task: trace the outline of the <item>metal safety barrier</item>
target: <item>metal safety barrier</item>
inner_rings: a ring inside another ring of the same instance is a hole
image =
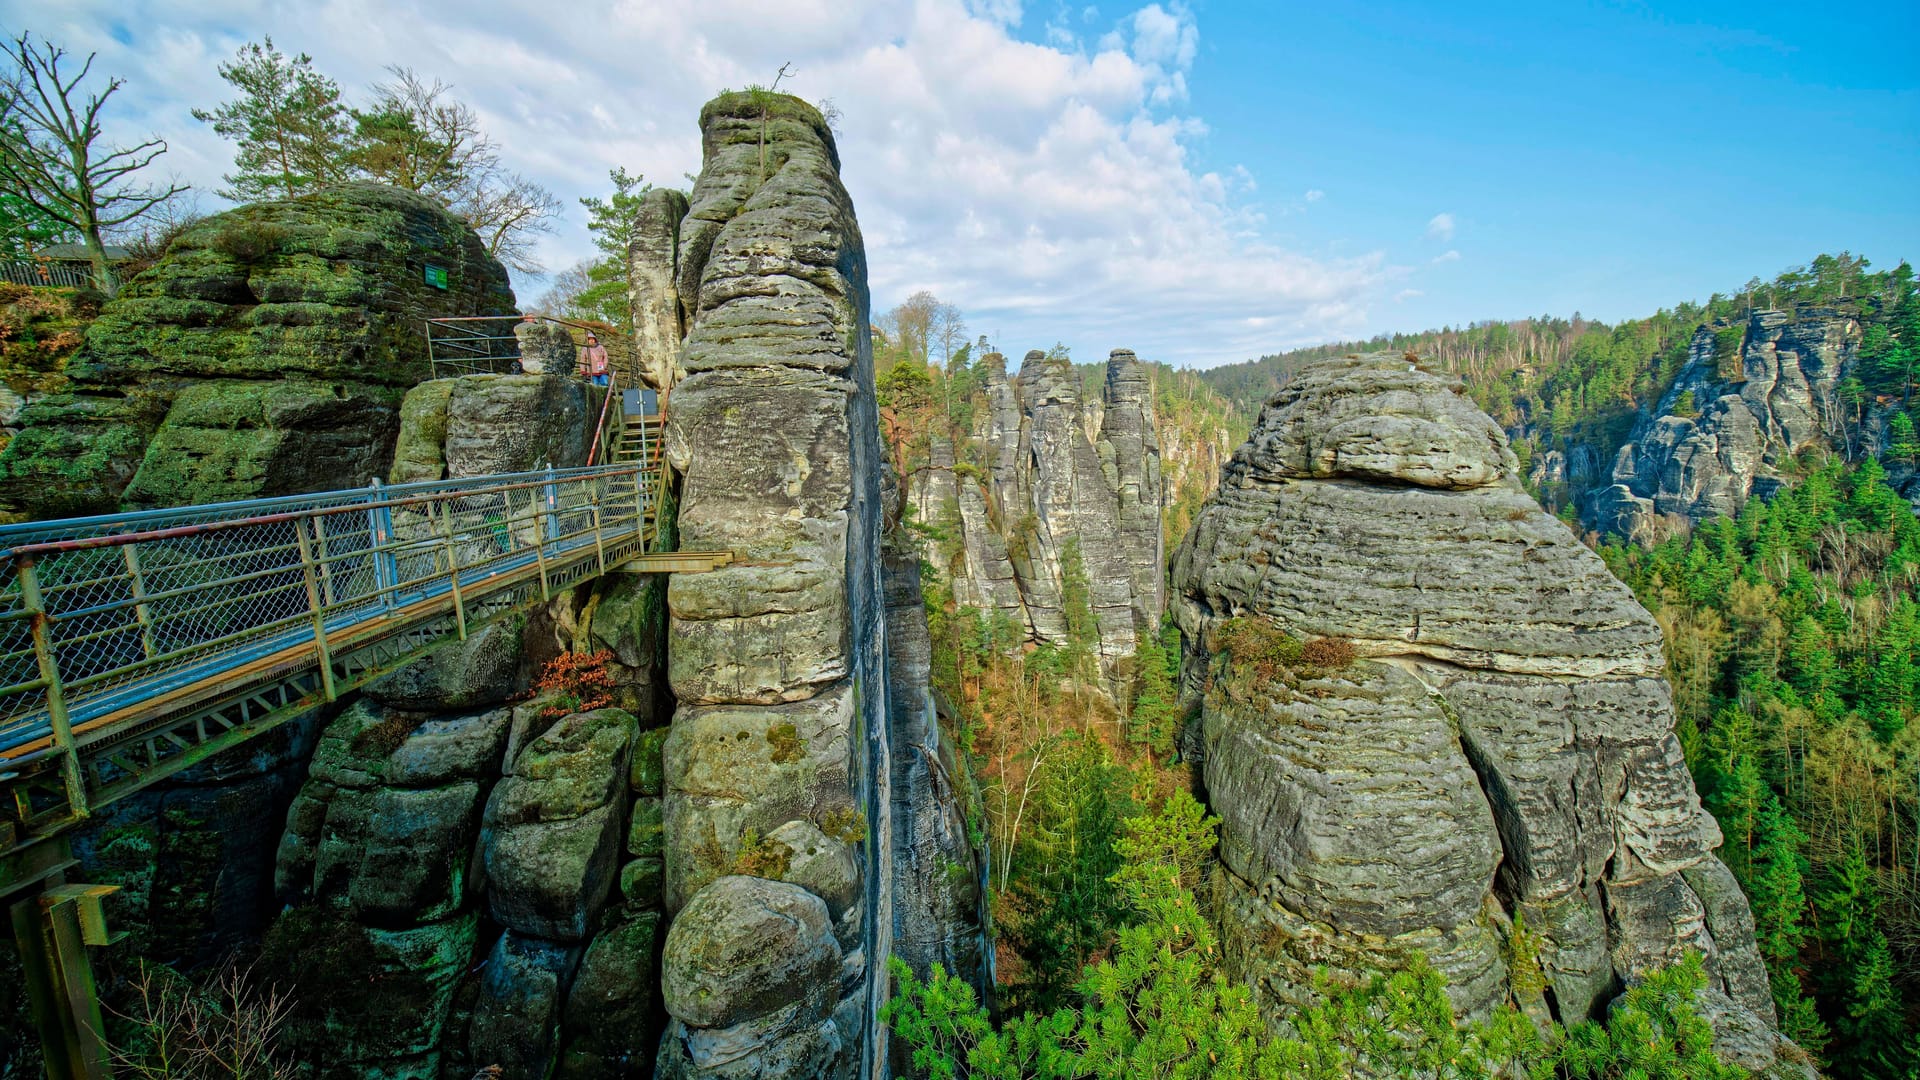
[[[586,336],[592,332],[609,352],[612,381],[617,388],[636,384],[633,346],[623,336],[607,328],[546,316],[509,315],[505,316],[469,316],[434,318],[425,321],[426,345],[434,379],[479,374],[501,374],[518,372],[523,353],[515,328],[525,322],[542,322],[565,328],[576,349],[584,348]],[[576,368],[547,374],[574,376],[583,374]]]
[[[13,819],[25,830],[41,819],[73,817],[251,735],[266,719],[337,697],[444,641],[645,554],[654,538],[660,474],[657,452],[638,461],[585,468],[424,483],[0,527],[0,784],[14,795]]]

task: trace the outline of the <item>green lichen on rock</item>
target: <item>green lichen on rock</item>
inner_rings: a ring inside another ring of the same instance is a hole
[[[438,316],[512,313],[513,299],[505,270],[462,221],[418,194],[379,185],[349,183],[297,198],[250,204],[203,220],[183,232],[155,264],[132,279],[87,328],[82,345],[65,364],[66,388],[21,412],[22,435],[0,456],[0,505],[36,516],[109,510],[122,500],[141,507],[292,493],[359,483],[386,470],[402,390],[429,377],[422,320]],[[445,269],[448,289],[427,284],[425,267]]]
[[[284,1049],[296,1060],[342,1064],[379,1062],[431,1053],[438,1047],[454,989],[474,957],[478,917],[470,915],[409,930],[389,931],[362,927],[331,912],[311,907],[290,909],[280,917],[263,941],[256,973],[262,984],[279,986],[291,995],[294,1016],[281,1035]]]
[[[83,331],[98,311],[100,296],[92,291],[66,288],[36,288],[0,282],[0,426],[10,427],[19,422],[22,406],[66,387],[65,365],[82,341]]]
[[[389,482],[396,484],[443,479],[447,466],[444,446],[448,431],[448,403],[455,381],[443,379],[423,383],[409,391],[401,404],[398,435]]]

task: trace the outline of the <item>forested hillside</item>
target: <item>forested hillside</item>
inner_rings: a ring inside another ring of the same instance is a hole
[[[1894,1080],[1918,1066],[1913,1006],[1920,998],[1920,690],[1919,525],[1906,499],[1889,490],[1880,464],[1870,459],[1851,470],[1830,462],[1770,503],[1753,499],[1737,519],[1722,518],[1650,549],[1612,544],[1602,553],[1658,618],[1665,633],[1680,736],[1704,800],[1727,836],[1721,855],[1747,890],[1785,1032],[1829,1061],[1835,1076]]]
[[[1836,388],[1848,420],[1831,449],[1850,457],[1883,450],[1912,424],[1905,410],[1920,372],[1920,315],[1912,267],[1904,262],[1889,270],[1873,272],[1867,259],[1843,251],[1782,272],[1771,281],[1751,280],[1730,294],[1716,293],[1704,303],[1684,302],[1644,318],[1610,325],[1573,315],[1486,322],[1300,349],[1203,371],[1202,379],[1249,414],[1297,368],[1312,361],[1355,352],[1386,349],[1417,355],[1423,363],[1462,375],[1474,399],[1506,429],[1537,494],[1557,512],[1576,496],[1530,467],[1544,454],[1586,448],[1598,469],[1605,469],[1643,417],[1653,416],[1687,360],[1689,344],[1700,326],[1716,327],[1716,346],[1737,355],[1740,324],[1756,311],[1830,309],[1860,322],[1864,328],[1855,360]],[[1684,416],[1697,405],[1690,400],[1671,402],[1673,413]]]

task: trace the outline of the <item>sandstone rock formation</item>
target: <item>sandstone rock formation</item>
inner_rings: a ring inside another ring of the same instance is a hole
[[[1598,559],[1520,489],[1504,434],[1450,382],[1388,355],[1321,362],[1305,369],[1273,397],[1174,560],[1175,612],[1187,644],[1184,680],[1204,701],[1189,747],[1221,825],[1229,965],[1275,1017],[1311,991],[1311,968],[1353,973],[1402,965],[1418,950],[1447,975],[1456,1011],[1479,1015],[1505,1000],[1568,1023],[1598,1014],[1629,980],[1692,949],[1706,953],[1724,1052],[1759,1068],[1776,1064],[1773,1010],[1744,899],[1712,852],[1722,837],[1698,802],[1676,741],[1657,625]],[[1209,651],[1228,619],[1258,619],[1298,639],[1345,638],[1361,658],[1347,665],[1290,660],[1266,683],[1215,660]],[[1537,938],[1544,990],[1509,981],[1517,919]]]
[[[505,271],[464,223],[425,197],[380,185],[348,184],[293,199],[251,204],[200,221],[181,234],[158,262],[128,283],[87,329],[82,347],[65,365],[68,390],[31,402],[19,415],[20,433],[0,456],[0,504],[39,517],[102,512],[120,505],[161,506],[303,492],[365,483],[387,470],[403,390],[428,377],[422,320],[432,316],[511,313],[513,300]],[[427,263],[447,270],[446,291],[425,282]]]
[[[327,728],[281,834],[274,884],[285,912],[266,936],[266,955],[300,990],[304,1006],[290,1034],[297,1048],[328,1045],[329,1076],[465,1076],[494,1064],[507,1076],[554,1076],[591,1080],[642,1074],[653,1060],[658,1032],[658,956],[662,943],[661,682],[664,613],[659,582],[617,574],[485,627],[368,686]],[[393,478],[397,482],[581,464],[596,411],[588,389],[568,377],[528,374],[470,376],[422,384],[407,395]],[[616,707],[580,712],[550,695],[527,697],[532,670],[560,649],[607,651]]]
[[[1586,517],[1597,529],[1629,537],[1646,537],[1658,516],[1680,515],[1697,522],[1716,515],[1733,516],[1751,495],[1766,496],[1780,484],[1780,470],[1795,455],[1812,447],[1843,448],[1848,439],[1838,387],[1861,339],[1862,327],[1855,317],[1834,310],[1804,309],[1796,313],[1756,309],[1742,326],[1702,326],[1695,331],[1684,367],[1653,413],[1642,418],[1613,462],[1610,484],[1590,491],[1586,498]],[[1693,404],[1691,411],[1678,408],[1683,398]]]
[[[883,967],[900,917],[926,942],[981,934],[975,911],[902,914],[896,903],[894,805],[914,818],[904,833],[924,858],[939,848],[918,825],[953,797],[926,768],[904,777],[913,790],[893,791],[893,754],[928,751],[925,672],[891,651],[896,625],[907,642],[915,615],[924,643],[924,614],[915,602],[883,598],[881,450],[874,407],[865,255],[829,129],[813,107],[782,95],[726,94],[702,110],[705,162],[683,217],[669,196],[649,200],[630,256],[632,292],[645,379],[675,378],[667,434],[667,458],[680,477],[678,528],[682,547],[729,549],[736,561],[717,572],[671,579],[669,675],[677,710],[663,749],[664,904],[670,913],[662,986],[671,1022],[658,1050],[658,1075],[680,1077],[881,1076],[889,1050],[876,1014],[888,989]],[[903,713],[894,698],[918,677],[918,692]]]
[[[951,576],[956,602],[1007,615],[1035,642],[1061,644],[1069,638],[1064,596],[1069,575],[1085,584],[1101,658],[1106,662],[1133,653],[1140,633],[1157,626],[1164,606],[1164,549],[1161,531],[1163,484],[1150,369],[1126,349],[1110,354],[1101,399],[1083,402],[1079,375],[1067,360],[1029,351],[1017,377],[1010,381],[998,353],[985,357],[987,406],[974,436],[985,456],[983,481],[958,468],[950,440],[934,438],[931,463],[913,494],[917,519],[943,526],[953,538],[951,554],[930,543],[928,555]]]

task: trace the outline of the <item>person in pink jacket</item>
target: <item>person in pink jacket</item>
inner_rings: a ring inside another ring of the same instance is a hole
[[[594,334],[589,333],[586,338],[586,345],[581,358],[581,369],[594,385],[604,387],[609,385],[609,360],[607,350],[598,341]]]

